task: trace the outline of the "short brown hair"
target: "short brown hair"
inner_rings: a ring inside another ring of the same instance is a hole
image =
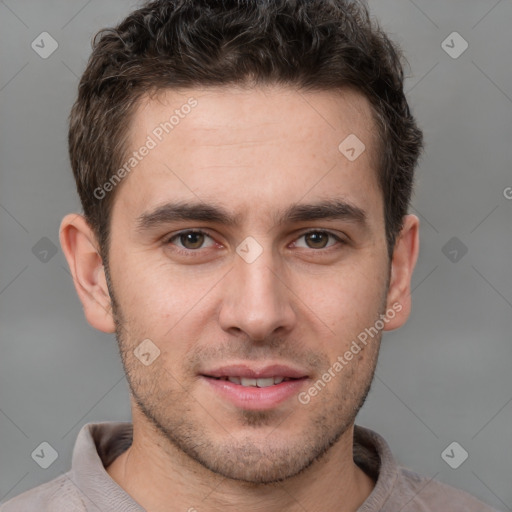
[[[128,148],[128,128],[138,100],[144,95],[166,89],[213,85],[268,84],[290,85],[303,90],[338,90],[344,87],[355,88],[369,100],[378,131],[378,177],[383,194],[387,244],[390,256],[408,208],[412,191],[414,170],[423,146],[423,135],[410,111],[403,89],[402,53],[371,17],[364,0],[157,0],[148,2],[127,17],[117,27],[100,30],[93,39],[93,50],[79,84],[78,97],[71,111],[68,143],[71,162],[85,217],[96,234],[105,264],[108,254],[110,217],[115,191],[98,199],[95,191],[110,179],[123,162]]]

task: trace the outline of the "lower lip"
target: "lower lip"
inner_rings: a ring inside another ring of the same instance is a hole
[[[244,386],[223,380],[202,376],[202,379],[207,382],[217,394],[233,403],[236,407],[247,410],[266,410],[274,408],[286,400],[297,394],[304,385],[306,378],[296,379],[265,387]]]

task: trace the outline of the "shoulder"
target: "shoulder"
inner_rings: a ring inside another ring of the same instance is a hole
[[[370,476],[377,482],[372,492],[358,512],[398,512],[437,512],[441,510],[450,510],[450,512],[499,512],[466,492],[455,488],[432,478],[426,477],[398,464],[395,460],[385,439],[373,430],[355,424],[354,431],[354,461]]]
[[[385,508],[390,510],[399,504],[404,512],[432,512],[448,508],[452,512],[499,512],[485,504],[470,494],[434,479],[422,476],[404,467],[398,467],[398,475],[393,489]]]
[[[4,503],[0,508],[0,512],[61,512],[85,512],[87,509],[79,491],[70,478],[71,471],[48,482],[28,490]]]

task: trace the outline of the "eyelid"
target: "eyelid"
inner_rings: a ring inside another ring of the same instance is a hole
[[[313,228],[300,233],[295,239],[294,242],[300,238],[312,233],[319,233],[326,234],[330,236],[335,239],[337,243],[342,245],[347,243],[347,241],[337,234],[329,230],[325,229],[317,228]],[[324,248],[318,249],[314,249],[308,248],[317,252],[325,252],[332,248],[338,244],[334,244]]]
[[[217,243],[213,236],[203,229],[190,228],[188,229],[182,230],[164,238],[164,244],[169,244],[173,240],[180,237],[182,235],[184,235],[190,233],[201,234],[206,236],[213,240]],[[191,251],[189,252],[195,251],[190,249],[189,249],[186,251]],[[199,249],[194,250],[197,252]]]

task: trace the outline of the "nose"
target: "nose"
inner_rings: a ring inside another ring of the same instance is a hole
[[[272,250],[268,248],[254,261],[249,263],[236,254],[233,270],[226,275],[223,291],[223,300],[219,316],[219,321],[222,329],[238,336],[242,331],[251,340],[255,342],[270,340],[271,335],[283,335],[292,329],[296,321],[296,314],[292,306],[293,294],[286,282],[286,276],[283,270],[273,262]]]

